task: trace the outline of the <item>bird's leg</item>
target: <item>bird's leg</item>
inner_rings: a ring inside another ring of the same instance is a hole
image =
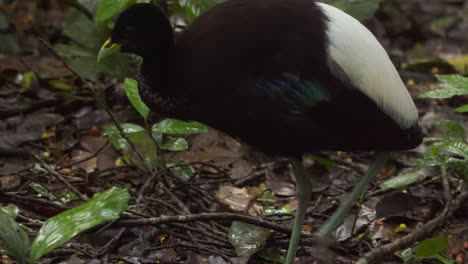
[[[296,177],[296,196],[298,200],[298,206],[296,210],[295,218],[291,238],[289,244],[286,260],[285,264],[292,264],[294,260],[298,246],[306,211],[311,195],[312,190],[311,186],[311,182],[309,178],[306,174],[302,159],[294,157],[289,159]]]
[[[328,220],[319,230],[316,234],[316,241],[326,241],[334,230],[336,229],[338,225],[348,213],[354,203],[361,195],[367,188],[369,184],[374,177],[378,172],[385,164],[388,158],[389,154],[383,152],[378,154],[374,161],[371,165],[366,173],[355,187],[353,190],[332,216]],[[317,253],[316,257],[320,259],[324,257],[328,254],[322,252],[326,252],[326,245],[322,245],[318,244]]]

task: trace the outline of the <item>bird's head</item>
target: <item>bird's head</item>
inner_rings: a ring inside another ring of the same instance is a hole
[[[120,13],[115,22],[110,38],[104,43],[99,52],[98,57],[98,61],[105,57],[117,52],[121,52],[132,53],[140,56],[144,59],[150,56],[158,49],[165,49],[167,45],[173,45],[173,35],[172,28],[168,19],[159,7],[151,4],[139,3],[130,6]]]

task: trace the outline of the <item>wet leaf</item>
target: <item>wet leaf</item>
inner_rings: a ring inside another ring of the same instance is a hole
[[[157,147],[150,134],[142,127],[135,124],[128,123],[120,124],[123,131],[143,158],[146,165],[149,169],[153,169],[157,167],[158,163],[157,156]],[[109,126],[104,129],[103,134],[109,137],[110,141],[115,148],[121,151],[126,161],[136,166],[142,170],[145,170],[145,166],[141,163],[140,159],[128,142],[120,134],[119,130],[114,126]]]
[[[406,187],[412,184],[417,182],[422,179],[422,176],[416,173],[410,173],[406,174],[402,174],[394,177],[381,183],[379,186],[382,190],[395,189],[405,188]]]
[[[183,151],[188,149],[189,147],[189,145],[187,141],[183,138],[172,138],[164,142],[163,146],[161,146],[161,149],[172,151]]]
[[[195,170],[192,166],[188,165],[179,165],[175,166],[173,165],[175,164],[168,164],[168,166],[174,166],[174,167],[170,168],[170,171],[176,176],[182,180],[186,182],[190,181],[193,177],[194,176],[196,171]]]
[[[407,248],[407,249],[395,252],[395,256],[396,255],[401,259],[402,259],[404,263],[407,263],[415,258],[414,254],[411,248]]]
[[[278,207],[270,205],[265,205],[263,209],[265,215],[274,215],[285,214],[283,215],[291,214],[293,210],[292,209],[291,205],[287,204],[284,205],[279,207]]]
[[[7,214],[8,215],[13,219],[17,219],[16,218],[19,213],[19,209],[18,207],[13,205],[8,205],[10,206],[4,206],[0,207],[0,210]]]
[[[454,110],[457,112],[463,113],[468,112],[468,104],[466,105],[464,105],[457,108]]]
[[[450,120],[440,120],[436,122],[436,125],[442,130],[443,136],[447,138],[447,139],[451,139],[455,140],[464,141],[466,136],[464,128],[458,123],[454,121]]]
[[[195,134],[202,133],[207,131],[207,127],[201,123],[193,121],[191,122],[187,122],[174,119],[165,119],[156,124],[152,128],[153,132],[161,133],[166,134]]]
[[[465,142],[452,141],[445,144],[445,150],[453,154],[461,156],[463,159],[468,160],[468,144],[464,143]]]
[[[135,79],[129,78],[125,78],[124,83],[124,89],[129,100],[133,106],[138,112],[145,120],[147,119],[150,111],[149,109],[143,101],[140,96],[138,88],[138,83]]]
[[[27,255],[28,251],[30,242],[28,237],[24,230],[16,223],[14,219],[2,209],[0,211],[0,248],[6,251],[6,254],[13,258],[17,261],[22,264],[27,264]]]
[[[102,44],[109,35],[108,29],[103,25],[98,25],[81,13],[74,11],[69,16],[66,22],[64,32],[72,41],[67,45],[59,44],[54,46],[54,50],[66,60],[72,68],[85,78],[96,81],[101,73],[107,73],[122,79],[128,76],[133,76],[137,68],[137,61],[122,54],[117,54],[105,58],[98,64],[96,59],[98,52]]]
[[[32,189],[38,193],[37,197],[46,197],[52,201],[57,204],[64,205],[70,201],[78,199],[77,195],[73,192],[57,191],[53,193],[50,192],[45,188],[41,185],[37,183],[31,183],[30,186]]]
[[[415,249],[415,253],[416,257],[432,257],[438,255],[444,251],[448,246],[448,238],[446,237],[432,237],[434,238],[429,238],[422,241]]]
[[[123,211],[126,210],[130,196],[127,190],[115,187],[97,194],[89,201],[77,207],[64,212],[47,220],[39,231],[32,245],[29,259],[32,263],[40,258],[40,257],[74,237],[79,233],[102,223],[118,218]]]
[[[268,238],[272,233],[271,230],[242,222],[234,221],[231,225],[229,233],[229,240],[234,246],[237,256],[247,263],[251,256],[263,248]]]
[[[443,88],[428,91],[419,95],[419,98],[450,98],[457,95],[461,95],[468,94],[468,77],[464,77],[460,75],[436,75],[439,81],[440,81],[444,84]]]

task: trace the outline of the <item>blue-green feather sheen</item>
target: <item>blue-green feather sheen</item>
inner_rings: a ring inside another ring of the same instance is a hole
[[[266,95],[282,102],[293,113],[301,113],[318,105],[319,103],[330,100],[330,96],[327,90],[317,82],[302,80],[294,74],[290,73],[283,73],[280,78],[268,81],[264,80],[260,80],[257,84],[260,88],[262,88]]]

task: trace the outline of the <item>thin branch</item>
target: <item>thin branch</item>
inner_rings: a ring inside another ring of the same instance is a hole
[[[285,234],[290,235],[292,228],[270,222],[259,218],[255,218],[250,216],[238,214],[228,213],[202,213],[200,214],[183,215],[173,216],[162,216],[153,218],[121,220],[117,223],[124,226],[135,225],[159,225],[163,224],[184,223],[188,223],[198,221],[209,221],[213,220],[222,221],[239,221],[258,226],[270,229]],[[312,234],[302,232],[301,235],[304,237],[312,238]]]
[[[37,154],[33,153],[32,154],[36,160],[40,163],[43,168],[48,172],[59,179],[65,186],[78,196],[81,200],[86,201],[88,201],[88,197],[83,194],[65,179],[61,174],[57,172],[48,164],[40,157]]]
[[[106,141],[106,143],[91,155],[85,158],[72,163],[67,165],[61,166],[58,167],[59,171],[61,169],[69,168],[78,165],[94,158],[97,157],[98,154],[108,146],[109,141]]]

